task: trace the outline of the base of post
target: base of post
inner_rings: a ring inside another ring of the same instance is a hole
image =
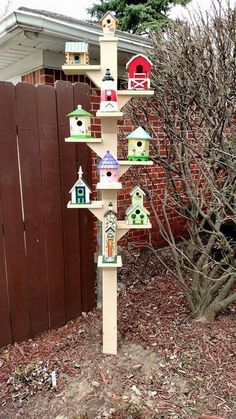
[[[103,260],[103,256],[98,256],[98,261],[97,266],[100,268],[107,269],[111,269],[119,267],[122,267],[122,260],[121,256],[117,256],[117,261],[115,262],[106,262]]]

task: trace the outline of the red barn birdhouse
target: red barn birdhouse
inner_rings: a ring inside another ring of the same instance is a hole
[[[148,58],[141,54],[140,54],[131,58],[126,65],[126,69],[128,70],[128,89],[137,90],[141,89],[145,90],[150,89],[150,73],[152,65],[151,61]]]

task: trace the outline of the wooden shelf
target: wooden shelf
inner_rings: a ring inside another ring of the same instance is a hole
[[[71,75],[86,74],[93,83],[99,88],[101,87],[101,66],[99,65],[68,65],[66,64],[62,66],[62,69],[66,75]]]
[[[123,113],[119,111],[115,112],[105,112],[97,111],[96,116],[96,117],[101,118],[114,118],[121,119],[119,118],[123,117]]]
[[[78,143],[101,143],[102,141],[102,139],[100,138],[79,138],[67,137],[69,138],[65,138],[65,142]]]
[[[97,184],[97,190],[117,190],[122,189],[122,184],[119,182],[114,183],[106,184],[100,182],[98,183]]]
[[[151,229],[152,227],[151,223],[138,225],[132,224],[127,224],[125,220],[123,221],[117,221],[117,240],[119,240],[127,233],[131,230],[138,229]]]
[[[66,75],[73,75],[84,74],[93,71],[99,72],[101,70],[101,66],[99,65],[70,65],[66,64],[62,66],[62,69]]]
[[[135,224],[126,224],[128,223],[124,220],[125,221],[117,221],[117,228],[122,230],[131,229],[150,229],[152,228],[152,224],[151,223],[145,224],[139,224],[141,225]]]
[[[114,263],[103,262],[103,256],[98,256],[98,261],[97,266],[100,268],[107,269],[111,269],[115,268],[122,267],[122,260],[121,256],[117,256],[117,261],[118,262]]]
[[[153,161],[152,160],[144,161],[136,161],[122,160],[118,160],[119,165],[124,166],[138,166],[140,165],[145,166],[149,166],[153,165]]]
[[[126,89],[128,90],[119,90],[117,91],[118,101],[119,108],[122,109],[122,108],[130,99],[135,98],[150,97],[154,95],[154,90],[144,90],[146,89],[140,90],[135,90],[129,89],[131,90]]]
[[[93,201],[89,204],[75,204],[70,201],[67,205],[67,208],[81,208],[94,209],[98,209],[103,208],[103,201]]]

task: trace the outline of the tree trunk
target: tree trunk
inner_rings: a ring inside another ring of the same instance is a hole
[[[215,319],[217,312],[215,308],[211,306],[209,308],[208,306],[205,310],[201,310],[201,308],[194,313],[193,316],[194,320],[196,321],[209,322],[213,322]]]

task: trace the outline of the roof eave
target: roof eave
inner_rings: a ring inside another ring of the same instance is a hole
[[[0,23],[0,45],[1,43],[1,37],[13,31],[19,26],[22,30],[28,30],[35,32],[44,32],[51,35],[70,40],[76,40],[81,39],[81,31],[83,35],[82,38],[87,40],[93,44],[99,44],[99,38],[102,34],[102,29],[97,25],[79,21],[73,22],[65,20],[61,20],[40,14],[35,13],[23,10],[16,10],[4,18]],[[133,36],[127,33],[120,31],[116,31],[119,36],[119,49],[128,52],[140,52],[147,48],[151,48],[150,44],[145,40],[140,37]]]

